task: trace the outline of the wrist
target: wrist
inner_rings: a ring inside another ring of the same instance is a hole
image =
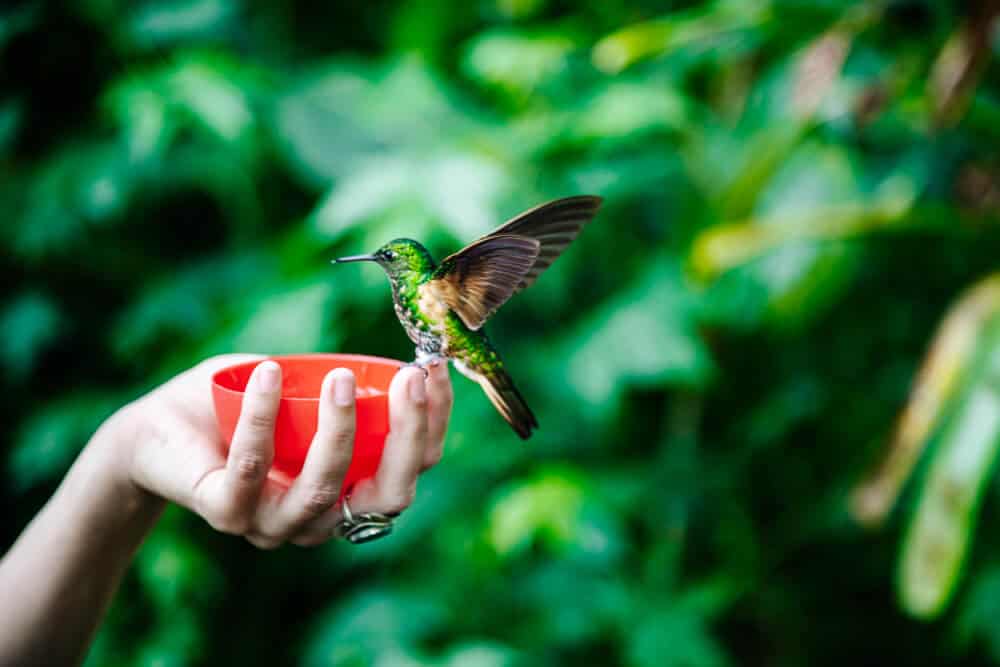
[[[166,501],[138,485],[133,478],[133,459],[143,431],[133,405],[126,405],[104,422],[88,443],[81,457],[81,462],[106,493],[107,499],[119,509],[118,516],[125,520],[152,526],[164,508]]]

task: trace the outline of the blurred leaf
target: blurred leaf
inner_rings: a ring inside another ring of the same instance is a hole
[[[120,359],[141,365],[143,358],[164,348],[201,340],[217,329],[232,316],[232,305],[262,283],[272,280],[273,268],[264,256],[249,254],[209,260],[178,269],[165,279],[148,287],[121,315],[113,332],[112,342],[116,354]]]
[[[526,577],[518,581],[517,591],[513,593],[520,608],[535,610],[529,625],[547,645],[576,646],[599,640],[618,619],[628,615],[635,604],[634,592],[629,590],[616,580],[613,567],[603,571],[584,566],[580,567],[578,561],[569,562],[561,559],[541,563]]]
[[[330,349],[337,347],[327,339],[329,316],[329,309],[334,292],[330,284],[309,282],[302,286],[287,286],[254,302],[246,320],[239,324],[230,348],[236,350],[253,350],[266,354],[300,353],[323,349]]]
[[[121,405],[121,397],[92,391],[49,401],[44,408],[30,417],[17,432],[8,462],[8,473],[11,487],[17,492],[23,492],[39,483],[54,481],[65,473],[80,450],[102,422]]]
[[[729,664],[729,660],[712,637],[698,616],[675,608],[656,610],[641,619],[627,638],[628,665],[638,666],[716,667]]]
[[[955,397],[967,379],[977,358],[977,350],[988,333],[987,326],[1000,310],[1000,275],[993,275],[979,282],[960,296],[941,322],[910,392],[910,398],[900,418],[880,466],[856,489],[853,501],[853,512],[860,521],[877,526],[885,519],[930,440],[940,428]]]
[[[40,13],[39,4],[35,3],[22,3],[22,6],[15,8],[6,8],[0,16],[0,47],[4,46],[7,42],[20,33],[27,30],[35,24]]]
[[[940,614],[953,596],[971,543],[983,491],[989,480],[1000,444],[1000,339],[993,325],[990,335],[984,338],[977,353],[977,372],[963,393],[963,399],[948,420],[948,425],[942,434],[917,500],[917,505],[909,525],[900,556],[898,587],[901,602],[906,612],[923,619],[932,619]]]
[[[457,99],[415,59],[406,59],[379,69],[347,63],[332,63],[289,89],[279,101],[274,121],[287,156],[307,181],[315,186],[324,186],[334,179],[354,174],[356,163],[366,158],[384,158],[387,154],[418,158],[430,151],[438,152],[442,146],[455,146],[475,124],[457,108]]]
[[[251,129],[254,119],[249,102],[243,90],[232,82],[229,74],[216,63],[197,59],[181,63],[170,75],[167,82],[171,89],[175,102],[183,106],[206,128],[224,141],[235,141],[240,139]]]
[[[979,78],[990,58],[991,48],[994,44],[997,20],[1000,9],[994,2],[981,2],[975,11],[976,16],[957,29],[949,38],[936,59],[927,82],[927,89],[936,125],[951,125],[957,122],[964,113],[974,93]]]
[[[562,472],[549,472],[507,491],[494,501],[489,520],[490,542],[499,553],[507,554],[525,547],[538,535],[551,545],[558,547],[572,541],[575,535],[584,495],[578,481]]]
[[[54,156],[35,173],[27,190],[17,192],[19,214],[13,218],[11,226],[3,231],[10,236],[10,244],[16,254],[35,262],[63,252],[85,241],[92,229],[108,222],[118,214],[128,199],[133,183],[126,163],[117,147],[106,143],[91,143],[74,147]]]
[[[34,368],[39,357],[60,334],[61,316],[57,306],[43,294],[28,292],[20,295],[12,302],[0,309],[0,338],[6,342],[0,350],[0,365],[4,370],[8,381],[15,383],[22,381]]]
[[[161,527],[148,538],[140,550],[136,560],[137,572],[144,589],[159,611],[166,616],[170,616],[174,610],[182,608],[204,608],[217,600],[223,585],[223,573],[209,556],[176,529],[172,530]]]
[[[322,232],[336,238],[352,227],[366,222],[374,216],[382,216],[381,240],[370,242],[371,247],[379,246],[397,236],[385,228],[402,218],[410,229],[422,219],[430,218],[441,222],[456,238],[469,240],[488,231],[501,222],[493,217],[494,203],[508,178],[499,165],[483,156],[457,154],[436,156],[429,159],[417,160],[386,158],[363,162],[357,172],[333,189],[314,214],[314,222]],[[374,236],[375,232],[369,228],[368,237]],[[407,236],[420,236],[411,230]]]
[[[157,627],[154,635],[146,639],[140,646],[139,654],[136,659],[136,663],[142,665],[154,665],[158,667],[187,667],[199,664],[207,641],[201,619],[187,609],[180,608],[165,616]]]
[[[520,662],[518,656],[508,647],[484,642],[482,643],[469,643],[453,648],[439,665],[443,667],[512,667]]]
[[[10,145],[15,138],[21,123],[22,117],[20,106],[15,102],[8,102],[4,103],[0,103],[0,156],[6,154]]]
[[[784,244],[804,240],[836,240],[847,239],[903,221],[915,198],[914,184],[904,176],[886,181],[876,194],[874,200],[867,203],[830,205],[807,212],[779,213],[770,218],[719,226],[709,229],[696,240],[692,256],[693,267],[701,275],[710,277]]]
[[[684,386],[703,386],[713,374],[713,364],[697,333],[698,300],[686,289],[679,268],[667,260],[652,257],[649,261],[650,265],[628,289],[620,292],[613,301],[603,305],[572,331],[567,341],[566,378],[583,399],[597,409],[609,409],[615,398],[630,384],[653,386],[668,384]]]
[[[964,602],[958,618],[959,633],[966,642],[977,638],[982,641],[993,661],[1000,661],[1000,626],[996,621],[1000,616],[1000,567],[994,565],[984,572],[978,573]]]
[[[603,88],[589,100],[573,128],[574,134],[585,139],[612,137],[634,137],[638,134],[655,130],[681,128],[689,121],[685,97],[670,89],[654,89],[649,86],[636,83],[614,83]]]
[[[702,7],[673,14],[663,18],[634,25],[611,34],[598,42],[593,51],[593,61],[598,68],[611,73],[616,73],[645,58],[671,52],[684,47],[697,46],[707,50],[739,44],[751,38],[752,30],[762,24],[769,16],[769,2],[739,2],[721,0]]]
[[[540,472],[530,479],[501,491],[493,501],[488,520],[488,539],[495,550],[502,556],[510,556],[521,552],[536,539],[557,551],[573,550],[574,554],[587,560],[603,561],[616,556],[619,541],[618,530],[611,518],[587,502],[588,484],[573,470],[553,469]]]
[[[499,88],[516,103],[525,103],[532,93],[549,79],[559,76],[568,67],[567,56],[575,47],[574,41],[564,34],[556,33],[526,33],[503,30],[480,34],[470,43],[463,62],[463,68],[467,75],[482,83]]]
[[[145,48],[161,46],[176,42],[201,38],[209,40],[218,35],[234,17],[236,7],[232,0],[187,0],[173,1],[153,0],[141,3],[132,12],[126,24],[135,41]]]
[[[447,616],[446,610],[424,596],[368,588],[363,592],[347,598],[320,619],[308,640],[303,664],[309,666],[349,666],[369,664],[381,664],[380,660],[386,660],[386,664],[408,664],[392,661],[405,658],[405,650],[441,627]]]

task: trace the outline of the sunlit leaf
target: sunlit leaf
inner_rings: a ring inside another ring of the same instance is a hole
[[[469,46],[463,62],[464,69],[468,75],[486,84],[499,87],[518,103],[525,101],[530,94],[547,80],[561,74],[568,66],[567,56],[575,47],[573,40],[562,34],[529,34],[506,31],[498,31],[479,35]]]
[[[769,2],[735,2],[722,0],[707,6],[673,14],[660,19],[629,26],[604,38],[594,47],[593,60],[597,67],[608,72],[618,72],[640,60],[690,46],[705,48],[739,44],[751,38],[751,31],[769,18]]]
[[[573,471],[556,469],[542,472],[522,484],[517,484],[502,491],[494,501],[488,520],[488,539],[498,553],[505,556],[517,553],[531,544],[536,539],[558,551],[574,550],[585,558],[602,560],[615,557],[617,546],[617,528],[608,518],[586,501],[588,484]]]
[[[1000,310],[1000,276],[994,275],[979,282],[959,298],[940,324],[910,394],[910,399],[900,417],[884,458],[877,469],[855,491],[853,510],[859,520],[877,526],[885,519],[930,440],[939,428],[948,408],[973,369],[977,346],[982,344],[990,323]]]
[[[948,426],[942,434],[918,497],[917,504],[904,541],[900,558],[898,586],[901,604],[909,613],[920,618],[929,619],[939,616],[953,596],[971,545],[982,494],[990,478],[1000,443],[1000,344],[994,327],[977,354],[977,373],[963,393],[963,399],[950,417]]]
[[[673,129],[683,126],[688,120],[687,116],[686,101],[683,96],[670,89],[653,89],[646,85],[620,83],[607,86],[589,101],[573,128],[573,133],[583,138],[630,137],[654,130]]]

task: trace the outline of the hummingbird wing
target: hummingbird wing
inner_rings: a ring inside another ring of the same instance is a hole
[[[540,242],[535,239],[516,235],[502,234],[484,237],[444,259],[435,271],[428,285],[462,320],[471,330],[477,330],[512,295],[535,264],[539,253]]]
[[[580,195],[554,200],[535,207],[513,218],[501,226],[485,238],[501,235],[515,235],[536,239],[540,244],[539,252],[534,264],[515,289],[514,294],[532,285],[537,279],[577,237],[585,226],[594,218],[603,201],[601,197],[590,195]]]

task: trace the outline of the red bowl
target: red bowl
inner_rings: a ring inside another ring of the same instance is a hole
[[[300,473],[317,426],[320,389],[325,376],[334,368],[347,368],[354,373],[356,380],[356,431],[352,461],[342,486],[342,497],[357,481],[374,475],[380,462],[389,425],[388,408],[388,389],[392,379],[404,363],[396,360],[362,355],[338,354],[307,354],[269,357],[282,368],[282,391],[275,429],[275,454],[272,469],[292,479]],[[244,392],[253,370],[263,359],[232,366],[219,371],[213,375],[212,391],[218,425],[227,451],[241,410]]]

